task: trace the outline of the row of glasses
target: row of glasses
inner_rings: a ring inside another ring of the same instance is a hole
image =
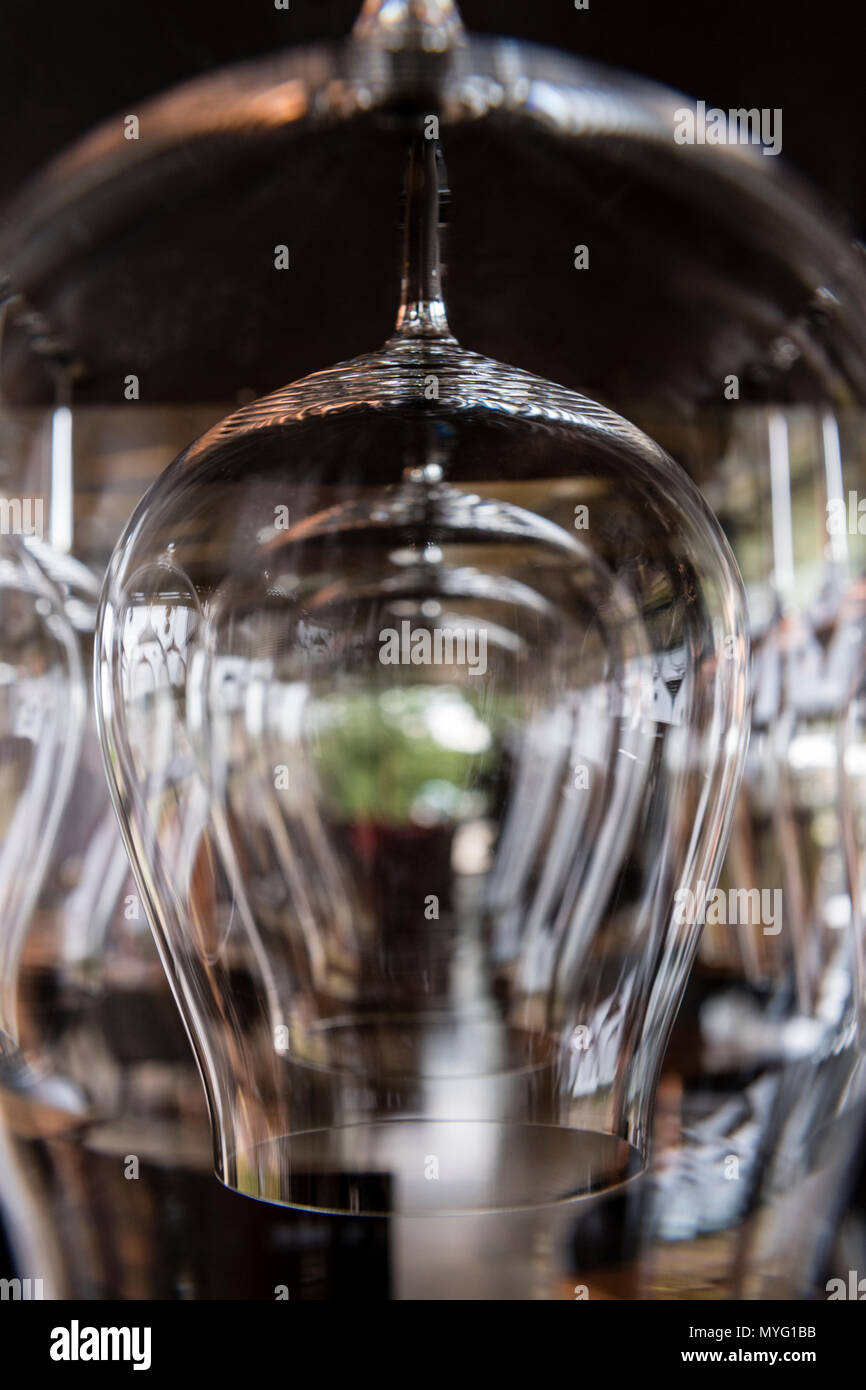
[[[62,430],[24,412],[4,412],[0,421],[4,513],[17,533],[0,536],[0,756],[0,1217],[15,1275],[26,1298],[271,1298],[282,1287],[301,1297],[335,1296],[365,1268],[369,1297],[387,1291],[387,1258],[381,1230],[369,1222],[350,1240],[343,1223],[297,1216],[232,1196],[213,1179],[210,1131],[201,1083],[157,953],[106,786],[93,708],[92,662],[99,579],[66,548],[76,546],[69,467],[78,412],[63,406]]]
[[[737,577],[712,523],[660,450],[625,421],[586,399],[458,348],[448,329],[434,261],[412,260],[397,333],[382,349],[257,402],[188,449],[140,510],[111,566],[100,634],[100,695],[107,762],[145,901],[207,1084],[220,1173],[236,1188],[270,1199],[409,1213],[590,1193],[644,1161],[658,1062],[697,942],[697,921],[673,916],[677,890],[713,886],[742,752],[745,642]],[[368,2],[341,75],[308,106],[368,109],[388,72],[405,94],[425,52],[444,67],[468,45],[452,6]],[[789,1047],[820,1010],[834,937],[809,932],[806,885],[789,837],[778,871],[799,923],[781,947],[739,927],[732,972],[791,1012]],[[576,93],[515,77],[510,44],[492,84],[467,80],[459,91],[473,118],[514,92],[554,127],[600,133],[611,123],[604,88],[576,80]],[[658,325],[677,323],[691,375],[695,326],[728,278],[686,276],[688,315],[647,314],[640,292],[627,296],[627,332],[613,324],[608,293],[590,357],[608,340],[618,369],[626,356],[664,364]],[[683,163],[690,216],[661,218],[667,247],[705,198],[714,216],[773,229],[773,218],[744,219],[734,191],[764,185],[761,158],[714,192]],[[474,652],[474,675],[446,660],[437,671],[381,669],[383,633],[400,648],[405,624],[420,653],[446,634]],[[762,685],[770,709],[780,666],[796,694],[812,648],[781,602]],[[767,715],[782,765],[826,707],[803,701],[785,721]],[[672,146],[661,99],[637,121],[641,157]],[[790,831],[807,778],[799,778],[780,817]],[[418,248],[436,228],[428,208],[411,223]],[[718,1042],[733,1031],[708,1005],[702,1021]],[[630,125],[615,102],[614,141],[628,153]],[[508,170],[520,148],[506,102]],[[788,209],[788,242],[800,243],[800,205]],[[357,295],[337,297],[343,331]],[[634,328],[653,324],[652,353]],[[538,128],[527,143],[537,166]]]
[[[697,1036],[700,1065],[684,1068],[681,1139],[660,1155],[649,1227],[651,1284],[680,1296],[799,1297],[820,1289],[834,1230],[854,1173],[863,1121],[860,1045],[862,920],[857,884],[862,788],[856,784],[857,744],[856,693],[863,661],[862,540],[849,526],[849,484],[859,476],[861,421],[810,409],[760,410],[740,416],[716,481],[716,500],[747,580],[754,653],[750,746],[716,911],[710,905],[686,1014]]]

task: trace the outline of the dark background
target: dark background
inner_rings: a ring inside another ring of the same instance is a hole
[[[784,156],[848,214],[853,231],[866,235],[866,170],[864,166],[864,54],[866,30],[862,0],[636,0],[590,0],[589,11],[575,11],[572,0],[463,0],[461,8],[467,29],[513,35],[638,72],[719,107],[782,107]],[[99,121],[185,79],[233,61],[345,34],[360,8],[360,0],[290,0],[290,11],[276,10],[272,0],[47,0],[3,0],[0,30],[0,199],[15,189],[45,161]]]

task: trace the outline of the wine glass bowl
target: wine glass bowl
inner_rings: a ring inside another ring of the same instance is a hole
[[[741,761],[745,646],[736,576],[698,495],[659,448],[623,419],[581,396],[461,349],[441,324],[428,334],[410,317],[381,351],[334,367],[243,408],[188,448],[141,503],[113,560],[104,591],[100,683],[103,737],[132,851],[209,1089],[220,1173],[231,1187],[301,1205],[403,1211],[485,1209],[563,1200],[621,1179],[640,1165],[657,1053],[693,940],[670,936],[670,901],[684,874],[710,874],[720,832],[708,822],[726,804]],[[154,676],[155,629],[173,632]],[[130,754],[144,748],[145,776]]]

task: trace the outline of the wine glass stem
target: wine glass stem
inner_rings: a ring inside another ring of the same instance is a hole
[[[70,373],[60,368],[56,374],[55,403],[51,423],[51,466],[49,512],[49,543],[57,552],[69,554],[73,551],[74,506],[72,384]]]
[[[442,289],[440,219],[443,195],[446,191],[444,164],[438,140],[427,137],[423,129],[414,136],[410,150],[406,190],[404,257],[401,302],[396,325],[398,333],[419,336],[450,337]]]

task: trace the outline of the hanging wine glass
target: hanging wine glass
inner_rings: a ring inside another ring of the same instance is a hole
[[[200,1063],[212,1114],[217,1172],[230,1187],[280,1202],[334,1210],[422,1212],[512,1208],[561,1201],[622,1181],[642,1165],[658,1066],[698,937],[698,901],[719,868],[745,745],[746,641],[740,581],[719,529],[692,486],[657,446],[627,421],[584,397],[461,348],[449,331],[441,285],[438,226],[445,177],[437,144],[416,112],[407,186],[405,275],[396,331],[381,350],[308,377],[235,413],[189,447],[141,502],[115,552],[102,594],[97,691],[106,768],[159,947]]]

